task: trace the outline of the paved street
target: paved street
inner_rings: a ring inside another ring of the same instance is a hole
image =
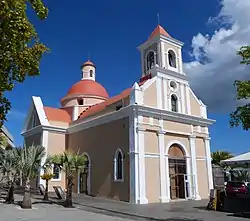
[[[0,221],[9,221],[22,220],[31,221],[35,220],[48,221],[67,221],[71,220],[78,221],[111,221],[115,220],[120,221],[145,220],[178,221],[184,220],[185,221],[225,221],[223,220],[232,221],[242,221],[247,219],[233,216],[229,214],[204,210],[205,201],[192,201],[178,202],[166,204],[140,205],[131,205],[131,204],[98,198],[87,197],[82,195],[74,196],[75,208],[70,209],[62,207],[56,203],[45,203],[40,200],[39,197],[33,198],[33,210],[22,210],[19,206],[0,203]],[[21,196],[17,195],[16,198],[17,201],[21,200]]]
[[[71,220],[78,221],[115,221],[113,220],[122,221],[131,221],[128,219],[126,219],[99,214],[97,214],[77,209],[66,209],[60,206],[53,204],[54,205],[44,204],[35,204],[33,210],[22,210],[19,206],[3,204],[0,204],[0,221],[13,221],[18,220],[35,221],[33,220],[42,221],[67,221]]]

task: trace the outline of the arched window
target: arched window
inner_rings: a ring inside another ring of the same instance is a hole
[[[83,105],[83,99],[78,99],[78,105]]]
[[[176,68],[176,56],[173,50],[169,50],[168,54],[168,58],[170,67]]]
[[[90,77],[93,77],[93,70],[90,70]]]
[[[61,170],[59,165],[55,164],[53,166],[53,173],[54,175],[53,180],[59,180],[60,178],[60,171],[61,173],[60,169]]]
[[[177,96],[173,94],[172,96],[171,94],[171,107],[172,111],[177,112],[178,112],[178,100]]]
[[[155,65],[155,61],[156,63],[155,58],[155,53],[152,51],[150,51],[147,56],[147,70],[148,70],[154,67]]]
[[[123,155],[121,150],[119,148],[116,152],[114,160],[114,180],[117,181],[123,181],[124,175],[123,159]]]

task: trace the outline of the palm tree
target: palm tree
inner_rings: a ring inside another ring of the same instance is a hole
[[[219,151],[221,150],[214,152],[211,154],[212,162],[212,164],[222,166],[221,163],[222,160],[225,160],[233,157],[233,156],[230,152],[226,151]]]
[[[14,184],[16,180],[18,173],[18,157],[17,153],[16,148],[14,148],[12,149],[4,150],[0,152],[0,164],[1,172],[6,179],[8,186],[8,192],[5,201],[7,203],[14,203]]]
[[[51,173],[52,165],[53,164],[52,161],[53,160],[51,156],[47,156],[46,160],[43,166],[42,165],[44,172],[45,173],[41,175],[41,179],[45,180],[46,184],[44,196],[44,200],[48,200],[49,199],[48,194],[48,186],[49,182],[54,176],[55,175]]]
[[[38,146],[34,145],[30,145],[32,146],[25,146],[18,151],[20,159],[19,163],[22,168],[22,173],[25,179],[25,186],[24,195],[22,203],[22,208],[27,209],[28,209],[32,208],[31,200],[30,185],[31,180],[35,178],[37,176],[38,172],[41,167],[41,161],[44,156],[45,156],[46,152],[45,153],[45,148],[39,145]]]
[[[53,163],[59,165],[61,169],[65,172],[67,181],[67,191],[66,196],[65,207],[73,207],[72,198],[72,190],[74,183],[75,174],[78,174],[78,172],[83,170],[85,168],[87,160],[86,156],[84,154],[80,155],[79,152],[75,153],[70,150],[68,150],[64,152],[64,153],[56,155],[53,156]]]
[[[239,169],[233,169],[232,172],[233,176],[235,177],[237,181],[247,181],[249,176],[249,172],[247,170]]]

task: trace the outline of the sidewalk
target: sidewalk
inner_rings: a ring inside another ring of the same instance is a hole
[[[171,220],[176,221],[180,220],[193,221],[220,221],[229,220],[227,221],[236,220],[246,220],[239,217],[235,217],[228,214],[222,212],[208,211],[205,209],[207,204],[207,200],[195,201],[185,201],[173,202],[165,204],[160,204],[137,205],[131,204],[124,202],[107,199],[106,198],[92,197],[80,194],[73,194],[73,202],[75,207],[81,210],[83,210],[106,215],[132,219],[135,220],[149,220],[162,221]],[[61,202],[57,198],[55,194],[50,194],[50,199],[56,203]]]

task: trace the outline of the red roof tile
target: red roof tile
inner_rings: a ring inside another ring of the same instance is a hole
[[[171,37],[165,30],[162,26],[158,25],[155,29],[151,34],[149,38],[150,39],[151,39],[156,36],[162,35],[166,37]]]
[[[120,94],[111,98],[106,101],[100,103],[92,106],[88,108],[79,115],[78,119],[81,119],[97,113],[100,112],[110,105],[129,96],[130,93],[132,89],[130,88],[129,88],[125,90]]]
[[[71,122],[71,118],[67,111],[62,109],[55,108],[49,107],[44,107],[44,110],[47,117],[49,121],[57,121],[70,123]]]

